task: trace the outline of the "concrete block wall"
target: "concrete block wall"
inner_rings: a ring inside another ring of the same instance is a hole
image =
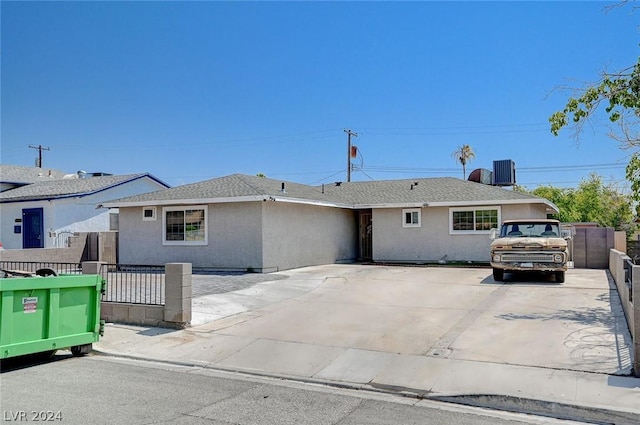
[[[615,242],[615,232],[613,228],[587,227],[576,227],[576,233],[573,238],[572,243],[572,254],[575,268],[606,269],[608,266],[608,254],[610,249],[614,248]]]
[[[615,231],[614,234],[614,249],[625,253],[627,252],[627,237],[626,232],[622,231]]]
[[[188,326],[191,321],[192,283],[192,264],[188,263],[168,263],[165,267],[165,296],[164,321],[167,322],[179,324],[183,326]]]
[[[108,302],[103,302],[101,305],[101,319],[107,322],[129,324],[143,326],[182,328],[180,324],[167,323],[164,319],[165,306],[157,305],[144,305],[120,303]]]
[[[87,233],[78,233],[69,239],[70,246],[62,248],[23,249],[6,249],[0,250],[0,261],[15,262],[59,263],[63,263],[80,264],[87,240]]]
[[[636,376],[640,376],[640,266],[633,266],[630,271],[632,284],[631,289],[625,281],[625,262],[630,258],[624,253],[611,248],[609,260],[609,269],[615,282],[633,342],[633,371]],[[632,300],[630,302],[630,294]]]

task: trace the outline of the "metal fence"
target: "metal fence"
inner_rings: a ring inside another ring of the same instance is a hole
[[[154,305],[165,305],[165,266],[148,265],[102,264],[100,273],[106,280],[106,291],[102,298],[102,302],[113,302]],[[35,275],[38,270],[51,269],[59,275],[66,274],[82,274],[82,264],[45,262],[34,262],[0,261],[0,269],[3,273],[0,277],[24,276]]]
[[[77,263],[40,262],[10,261],[0,261],[0,268],[5,275],[13,275],[14,273],[18,275],[25,274],[23,275],[34,274],[39,270],[46,269],[52,270],[58,274],[81,274],[82,272],[81,264]]]
[[[102,275],[106,276],[107,284],[106,292],[103,298],[104,302],[115,302],[152,305],[164,305],[165,301],[165,266],[148,265],[106,264],[102,266]]]
[[[635,256],[633,260],[629,259],[624,260],[625,278],[625,283],[628,288],[628,301],[633,303],[633,266],[637,264],[640,257]]]

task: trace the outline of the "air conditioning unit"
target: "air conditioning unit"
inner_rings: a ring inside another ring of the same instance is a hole
[[[493,162],[492,184],[495,186],[512,186],[516,184],[515,167],[515,162],[511,160],[497,160]]]

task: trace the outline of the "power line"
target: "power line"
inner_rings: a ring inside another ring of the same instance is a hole
[[[544,126],[549,126],[549,122],[541,122],[537,123],[510,124],[492,125],[461,126],[430,127],[358,127],[362,130],[431,130],[454,129],[462,129],[485,128],[496,128],[519,127]]]
[[[611,163],[607,164],[596,164],[574,165],[552,166],[528,167],[521,167],[517,170],[529,172],[550,171],[576,171],[585,169],[587,170],[591,169],[614,168],[626,168],[626,165],[618,163]]]
[[[217,149],[220,148],[231,148],[288,144],[306,142],[312,142],[320,140],[329,139],[335,140],[337,132],[342,129],[335,128],[331,129],[305,132],[293,134],[272,136],[237,138],[219,138],[215,137],[201,138],[192,142],[181,140],[181,143],[172,142],[164,144],[153,143],[153,149],[157,149],[170,150],[168,149],[183,150],[186,148],[195,148],[204,147]],[[147,151],[152,148],[150,144],[129,143],[126,147],[128,151],[136,150],[143,151]],[[102,147],[100,151],[122,151],[123,145],[113,143],[108,146]],[[65,150],[77,150],[86,149],[86,145],[82,144],[64,144]],[[7,150],[3,145],[3,150]]]
[[[615,163],[605,163],[601,164],[569,165],[544,166],[536,167],[517,167],[517,172],[529,173],[536,172],[553,172],[574,171],[604,169],[625,169],[626,165]],[[412,172],[424,174],[435,174],[452,173],[458,171],[456,168],[412,167],[389,166],[375,165],[368,165],[363,168],[370,171],[397,173],[405,173]]]
[[[331,175],[315,181],[308,184],[313,185],[314,185],[323,181],[325,181],[331,178],[344,172],[344,170],[342,170],[340,171],[335,173]]]
[[[400,135],[404,136],[419,135],[453,135],[486,134],[501,134],[516,133],[539,132],[550,132],[548,123],[537,123],[535,124],[495,125],[479,126],[461,126],[439,127],[390,128],[359,128],[359,130],[368,134],[383,135]]]
[[[213,137],[197,140],[191,143],[187,140],[182,140],[180,144],[173,143],[152,145],[154,149],[179,149],[203,147],[216,148],[261,146],[292,143],[311,142],[324,139],[334,139],[339,128],[329,128],[327,129],[280,135],[222,139]],[[378,127],[365,127],[359,130],[358,134],[391,136],[438,135],[460,135],[540,132],[544,131],[548,132],[548,123],[534,123],[530,124],[496,125],[476,126],[426,127],[390,127],[386,128]],[[64,146],[68,150],[86,148],[84,144],[68,144]],[[136,144],[129,144],[126,149],[149,150],[149,146],[136,146]],[[123,147],[111,144],[111,147],[104,147],[103,150],[121,150]]]
[[[51,148],[47,147],[46,148],[41,145],[36,146],[30,145],[29,144],[29,148],[35,149],[38,150],[38,157],[36,165],[38,168],[42,168],[42,151],[44,150],[49,151],[50,149]]]

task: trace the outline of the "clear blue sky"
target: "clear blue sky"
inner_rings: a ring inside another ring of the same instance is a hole
[[[173,186],[236,173],[263,173],[272,178],[312,184],[346,180],[348,128],[360,135],[353,140],[360,150],[352,180],[450,176],[462,177],[462,169],[451,156],[459,145],[470,144],[477,156],[466,169],[492,168],[493,160],[512,159],[516,163],[518,183],[531,189],[538,185],[575,186],[592,171],[624,188],[624,168],[629,152],[622,151],[601,126],[588,130],[577,145],[567,130],[554,138],[549,130],[548,116],[563,107],[569,93],[553,90],[559,86],[578,86],[597,79],[600,71],[621,69],[636,63],[640,50],[640,13],[629,6],[604,13],[605,2],[12,2],[1,1],[1,163],[32,166],[38,153],[28,145],[45,146],[43,165],[68,172],[150,173]]]

